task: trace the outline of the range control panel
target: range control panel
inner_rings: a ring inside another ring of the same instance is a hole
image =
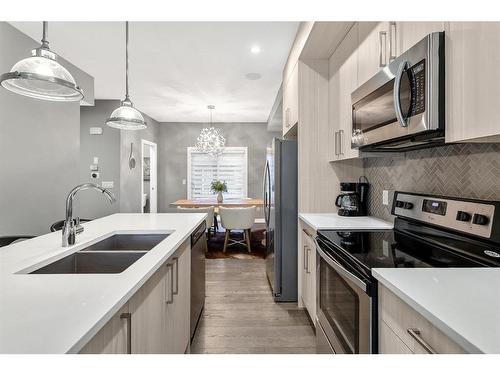
[[[442,197],[436,197],[411,193],[399,192],[395,192],[392,209],[392,214],[400,217],[404,217],[462,232],[486,238],[491,237],[495,212],[495,205],[487,202],[460,200],[460,198]]]

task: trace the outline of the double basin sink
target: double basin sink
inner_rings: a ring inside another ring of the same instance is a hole
[[[115,234],[81,250],[33,271],[29,274],[110,274],[121,273],[129,267],[167,237],[170,234]]]

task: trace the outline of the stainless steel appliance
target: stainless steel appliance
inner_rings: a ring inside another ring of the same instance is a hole
[[[403,53],[373,77],[353,92],[351,96],[352,104],[352,136],[351,141],[352,147],[365,151],[399,151],[427,147],[442,144],[444,140],[444,32],[437,32],[428,35],[413,47]]]
[[[203,223],[195,230],[191,236],[191,279],[190,324],[191,341],[193,338],[204,306],[205,298],[205,255],[207,248],[206,233],[206,223],[204,220]]]
[[[297,142],[293,140],[285,140],[274,138],[267,150],[266,162],[264,172],[263,189],[264,211],[266,226],[266,240],[267,244],[266,263],[266,271],[275,301],[280,302],[291,302],[297,301],[297,191]]]
[[[340,185],[341,192],[336,199],[335,204],[338,208],[338,215],[343,216],[367,216],[367,203],[369,186],[368,182],[361,182],[363,178],[366,181],[366,177],[362,176],[359,183],[349,182],[341,182]]]
[[[344,232],[329,230],[320,230],[316,238],[317,252],[317,352],[330,353],[378,353],[377,308],[377,283],[371,273],[372,268],[455,267],[500,267],[500,202],[484,201],[409,193],[395,192],[391,213],[396,216],[394,229],[387,231],[374,231]]]

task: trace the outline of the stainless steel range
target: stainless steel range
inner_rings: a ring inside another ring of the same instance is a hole
[[[372,268],[454,267],[500,267],[500,228],[497,224],[500,220],[500,202],[475,200],[400,192],[395,192],[391,214],[396,216],[394,230],[371,232],[343,232],[328,230],[320,230],[316,238],[317,252],[317,346],[319,353],[378,353],[377,309],[377,283],[371,273]]]

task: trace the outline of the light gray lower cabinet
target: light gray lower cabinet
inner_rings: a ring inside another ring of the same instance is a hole
[[[130,299],[120,310],[85,346],[79,353],[86,354],[183,354],[189,351],[190,325],[190,244],[187,240],[149,279]]]

